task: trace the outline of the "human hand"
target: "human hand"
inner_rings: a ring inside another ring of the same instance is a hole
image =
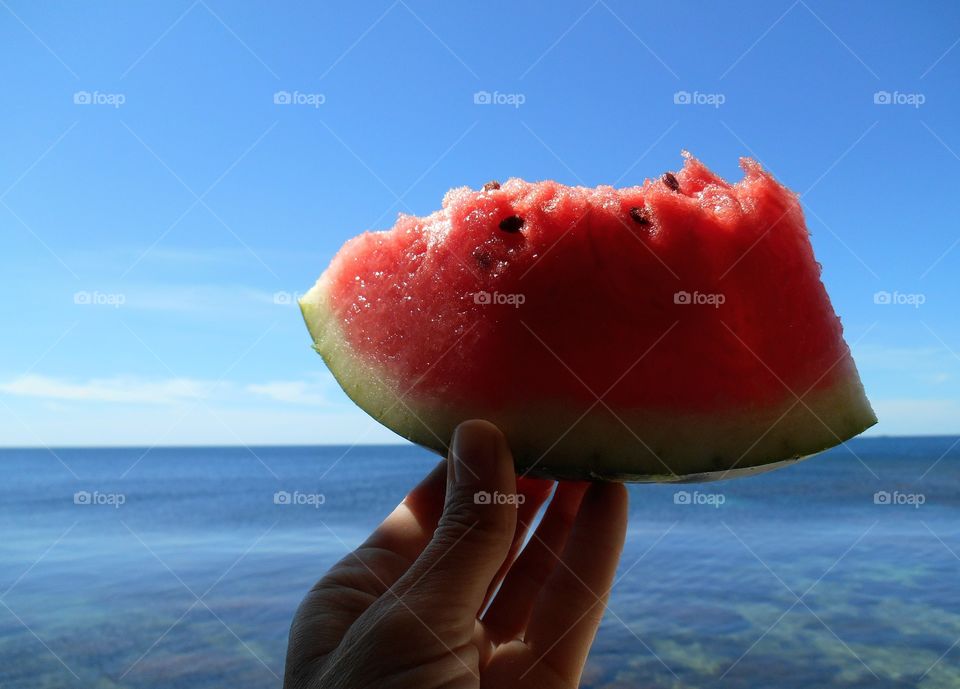
[[[484,421],[468,421],[456,428],[449,458],[438,465],[358,548],[340,561],[314,586],[298,608],[291,627],[284,682],[285,689],[402,689],[466,689],[475,687],[557,689],[576,688],[604,609],[624,540],[627,512],[627,492],[622,484],[559,482],[541,522],[521,551],[530,522],[553,491],[553,481],[517,478],[506,439],[494,425]],[[478,492],[502,496],[524,496],[508,501],[474,499]]]

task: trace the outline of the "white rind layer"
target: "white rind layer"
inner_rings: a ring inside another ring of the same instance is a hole
[[[485,418],[498,425],[509,440],[518,472],[534,476],[570,479],[662,482],[716,480],[765,471],[792,463],[845,441],[877,423],[851,357],[837,363],[833,386],[805,392],[784,390],[783,401],[777,405],[700,414],[680,414],[643,410],[610,410],[598,403],[592,409],[546,403],[534,408],[490,408],[452,407],[447,400],[406,397],[410,382],[391,380],[389,375],[360,359],[347,342],[326,298],[326,274],[299,303],[316,348],[346,393],[368,414],[403,437],[443,454],[457,424],[469,418]]]

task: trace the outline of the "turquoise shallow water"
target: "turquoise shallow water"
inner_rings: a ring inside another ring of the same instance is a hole
[[[288,623],[299,598],[327,566],[360,540],[434,463],[434,456],[411,447],[211,448],[72,450],[0,450],[4,482],[0,489],[0,688],[15,689],[83,687],[147,689],[279,686]],[[960,687],[960,445],[957,438],[860,439],[786,470],[734,482],[683,486],[632,486],[630,531],[617,582],[584,678],[584,687],[925,687]],[[286,491],[304,504],[274,504],[275,492]],[[75,492],[89,491],[91,504],[74,504]],[[313,494],[323,494],[323,505],[309,504]]]

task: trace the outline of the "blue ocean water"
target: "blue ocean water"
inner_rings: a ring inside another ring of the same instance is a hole
[[[438,459],[415,447],[287,447],[283,448],[218,448],[3,450],[0,459],[0,685],[3,689],[84,688],[184,689],[279,686],[288,625],[299,599],[328,566],[359,542]],[[960,676],[960,437],[858,439],[793,467],[757,477],[713,484],[631,486],[630,528],[616,584],[584,677],[584,687],[779,687],[959,687]]]

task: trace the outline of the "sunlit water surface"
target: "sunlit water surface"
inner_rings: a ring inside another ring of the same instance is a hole
[[[302,595],[332,562],[358,543],[436,461],[432,455],[411,447],[104,450],[0,450],[0,685],[3,689],[88,688],[173,689],[240,689],[279,686],[289,620]],[[631,486],[631,523],[618,578],[584,678],[585,688],[778,687],[951,687],[960,685],[960,449],[955,438],[860,439],[788,469],[748,479],[678,488],[662,485]],[[300,504],[275,504],[276,492],[299,493]],[[93,504],[75,504],[78,491],[89,491]]]

